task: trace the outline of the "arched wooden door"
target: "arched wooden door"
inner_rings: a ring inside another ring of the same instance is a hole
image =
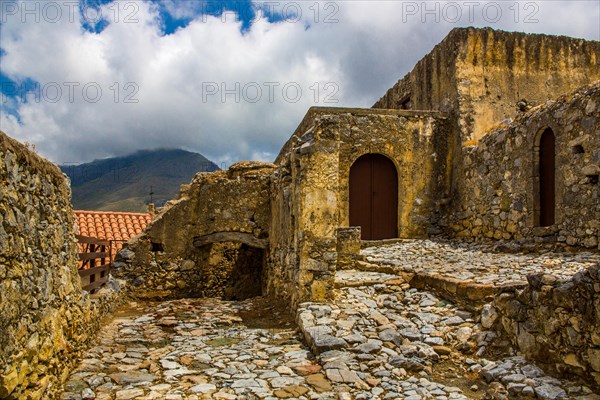
[[[393,238],[398,237],[398,177],[396,168],[393,162],[385,156],[377,154],[367,154],[357,159],[350,169],[349,196],[349,214],[350,226],[361,226],[361,239],[366,240],[375,240]]]
[[[539,220],[540,226],[552,226],[555,222],[555,209],[556,205],[555,198],[555,137],[552,130],[548,127],[541,135],[539,147]]]

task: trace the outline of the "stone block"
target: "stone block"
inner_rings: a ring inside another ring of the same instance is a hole
[[[346,269],[353,269],[355,266],[355,262],[360,252],[361,246],[361,227],[342,227],[336,229],[336,234],[337,244],[336,248],[337,254],[337,269],[343,270]]]

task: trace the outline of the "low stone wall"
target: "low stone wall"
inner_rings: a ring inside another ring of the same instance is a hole
[[[508,126],[501,127],[484,137],[477,146],[464,148],[464,162],[454,176],[455,195],[448,211],[446,221],[441,223],[457,236],[484,237],[498,239],[532,239],[588,248],[600,248],[600,185],[598,181],[600,170],[600,85],[598,82],[524,113]],[[555,203],[555,225],[540,227],[539,214],[540,206],[538,148],[541,133],[550,128],[555,136]]]
[[[43,399],[51,398],[69,372],[79,353],[99,326],[100,321],[118,302],[119,297],[115,290],[108,288],[91,297],[83,292],[77,271],[78,251],[74,235],[74,225],[70,190],[67,180],[58,168],[0,132],[0,399]]]
[[[229,170],[197,174],[191,183],[183,187],[179,198],[168,203],[146,229],[143,234],[131,240],[117,256],[114,274],[132,284],[131,296],[139,298],[154,298],[159,299],[210,296],[223,296],[229,299],[241,299],[262,293],[265,277],[262,270],[264,263],[264,250],[269,236],[270,218],[270,177],[275,165],[269,163],[253,162],[243,162],[232,165]]]
[[[560,282],[552,275],[532,275],[528,277],[529,284],[526,288],[503,293],[494,299],[491,305],[486,305],[483,310],[481,322],[484,328],[492,328],[510,341],[514,347],[526,357],[546,366],[550,371],[566,377],[580,376],[600,387],[600,265],[578,272],[570,281]]]

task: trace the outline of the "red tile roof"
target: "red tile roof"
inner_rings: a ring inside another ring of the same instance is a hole
[[[99,239],[112,241],[111,246],[111,259],[113,259],[117,252],[122,248],[124,243],[135,236],[141,233],[152,220],[153,215],[149,213],[133,213],[123,212],[75,210],[76,234]],[[80,252],[87,252],[86,245],[79,243]],[[99,265],[98,260],[94,263]]]
[[[146,213],[133,213],[121,212],[99,211],[90,211],[76,210],[75,213],[77,227],[80,235],[107,240],[126,241],[139,234],[143,231],[152,219],[152,214]]]

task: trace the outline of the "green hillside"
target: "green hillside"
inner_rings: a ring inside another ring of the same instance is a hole
[[[137,212],[145,212],[151,199],[157,207],[161,206],[167,201],[175,197],[179,192],[180,185],[189,183],[196,173],[202,171],[214,171],[220,169],[215,164],[200,154],[182,150],[167,149],[142,151],[127,156],[98,160],[88,163],[77,165],[64,165],[59,167],[70,177],[73,196],[74,209]]]

